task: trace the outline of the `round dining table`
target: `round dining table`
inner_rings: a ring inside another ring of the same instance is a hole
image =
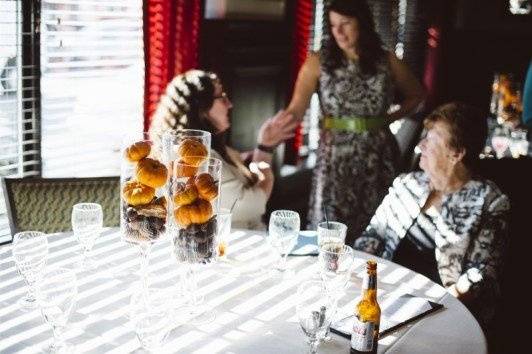
[[[296,255],[287,257],[288,271],[283,274],[273,271],[274,254],[266,241],[266,232],[232,229],[228,238],[227,259],[220,263],[215,262],[202,268],[197,275],[199,293],[204,297],[204,303],[215,315],[213,321],[200,324],[192,324],[189,318],[169,301],[167,305],[171,329],[157,353],[305,353],[308,349],[305,336],[299,325],[296,310],[298,285],[305,280],[319,278],[318,258],[314,255]],[[136,247],[123,241],[117,228],[104,229],[91,251],[97,267],[91,270],[80,269],[81,248],[72,233],[48,234],[49,250],[46,267],[63,267],[75,269],[77,278],[78,295],[64,337],[75,353],[126,353],[139,351],[141,347],[129,317],[131,295],[139,289],[139,254]],[[339,301],[339,308],[348,312],[353,309],[360,291],[366,260],[370,258],[376,259],[378,264],[378,290],[379,302],[385,302],[388,295],[402,292],[442,304],[444,308],[394,331],[379,339],[378,353],[487,353],[487,342],[478,323],[464,305],[440,286],[423,276],[389,261],[356,251],[349,283]],[[0,247],[0,353],[38,353],[46,350],[52,339],[52,328],[45,323],[39,310],[23,311],[16,302],[27,292],[27,286],[17,271],[9,244]],[[164,290],[175,295],[176,303],[180,296],[180,277],[183,267],[174,258],[170,239],[164,239],[154,245],[150,256],[149,275],[150,287]],[[331,339],[320,344],[318,353],[349,353],[350,340],[331,332]]]

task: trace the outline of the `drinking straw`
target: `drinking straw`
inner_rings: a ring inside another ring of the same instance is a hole
[[[238,196],[234,201],[230,208],[230,209],[231,214],[238,200]]]
[[[327,227],[327,229],[330,229],[330,227],[329,223],[326,209],[324,205],[322,207],[326,223]]]

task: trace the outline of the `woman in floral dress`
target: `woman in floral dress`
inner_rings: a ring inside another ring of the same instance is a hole
[[[380,39],[375,31],[372,16],[364,0],[333,0],[328,9],[329,30],[332,34],[319,53],[311,53],[299,73],[292,99],[287,109],[296,119],[302,119],[313,93],[318,92],[322,113],[320,139],[316,166],[314,171],[308,218],[312,230],[324,219],[324,209],[329,219],[346,223],[348,227],[347,244],[351,244],[364,230],[395,176],[398,153],[397,142],[387,127],[391,122],[414,111],[424,99],[424,90],[408,68],[393,54],[384,50]],[[399,109],[392,113],[388,113],[396,87],[404,98]]]

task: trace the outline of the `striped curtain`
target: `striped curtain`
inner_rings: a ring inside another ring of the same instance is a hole
[[[201,0],[144,0],[144,37],[145,71],[144,120],[144,129],[148,130],[151,118],[157,106],[159,99],[167,84],[175,75],[198,66],[199,36],[202,8]]]

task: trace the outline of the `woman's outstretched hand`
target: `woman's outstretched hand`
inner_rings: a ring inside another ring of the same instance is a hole
[[[293,115],[283,110],[281,110],[274,116],[266,120],[262,125],[259,131],[258,138],[258,143],[270,147],[275,147],[285,140],[294,137],[294,130],[299,123],[298,121],[293,119]]]

